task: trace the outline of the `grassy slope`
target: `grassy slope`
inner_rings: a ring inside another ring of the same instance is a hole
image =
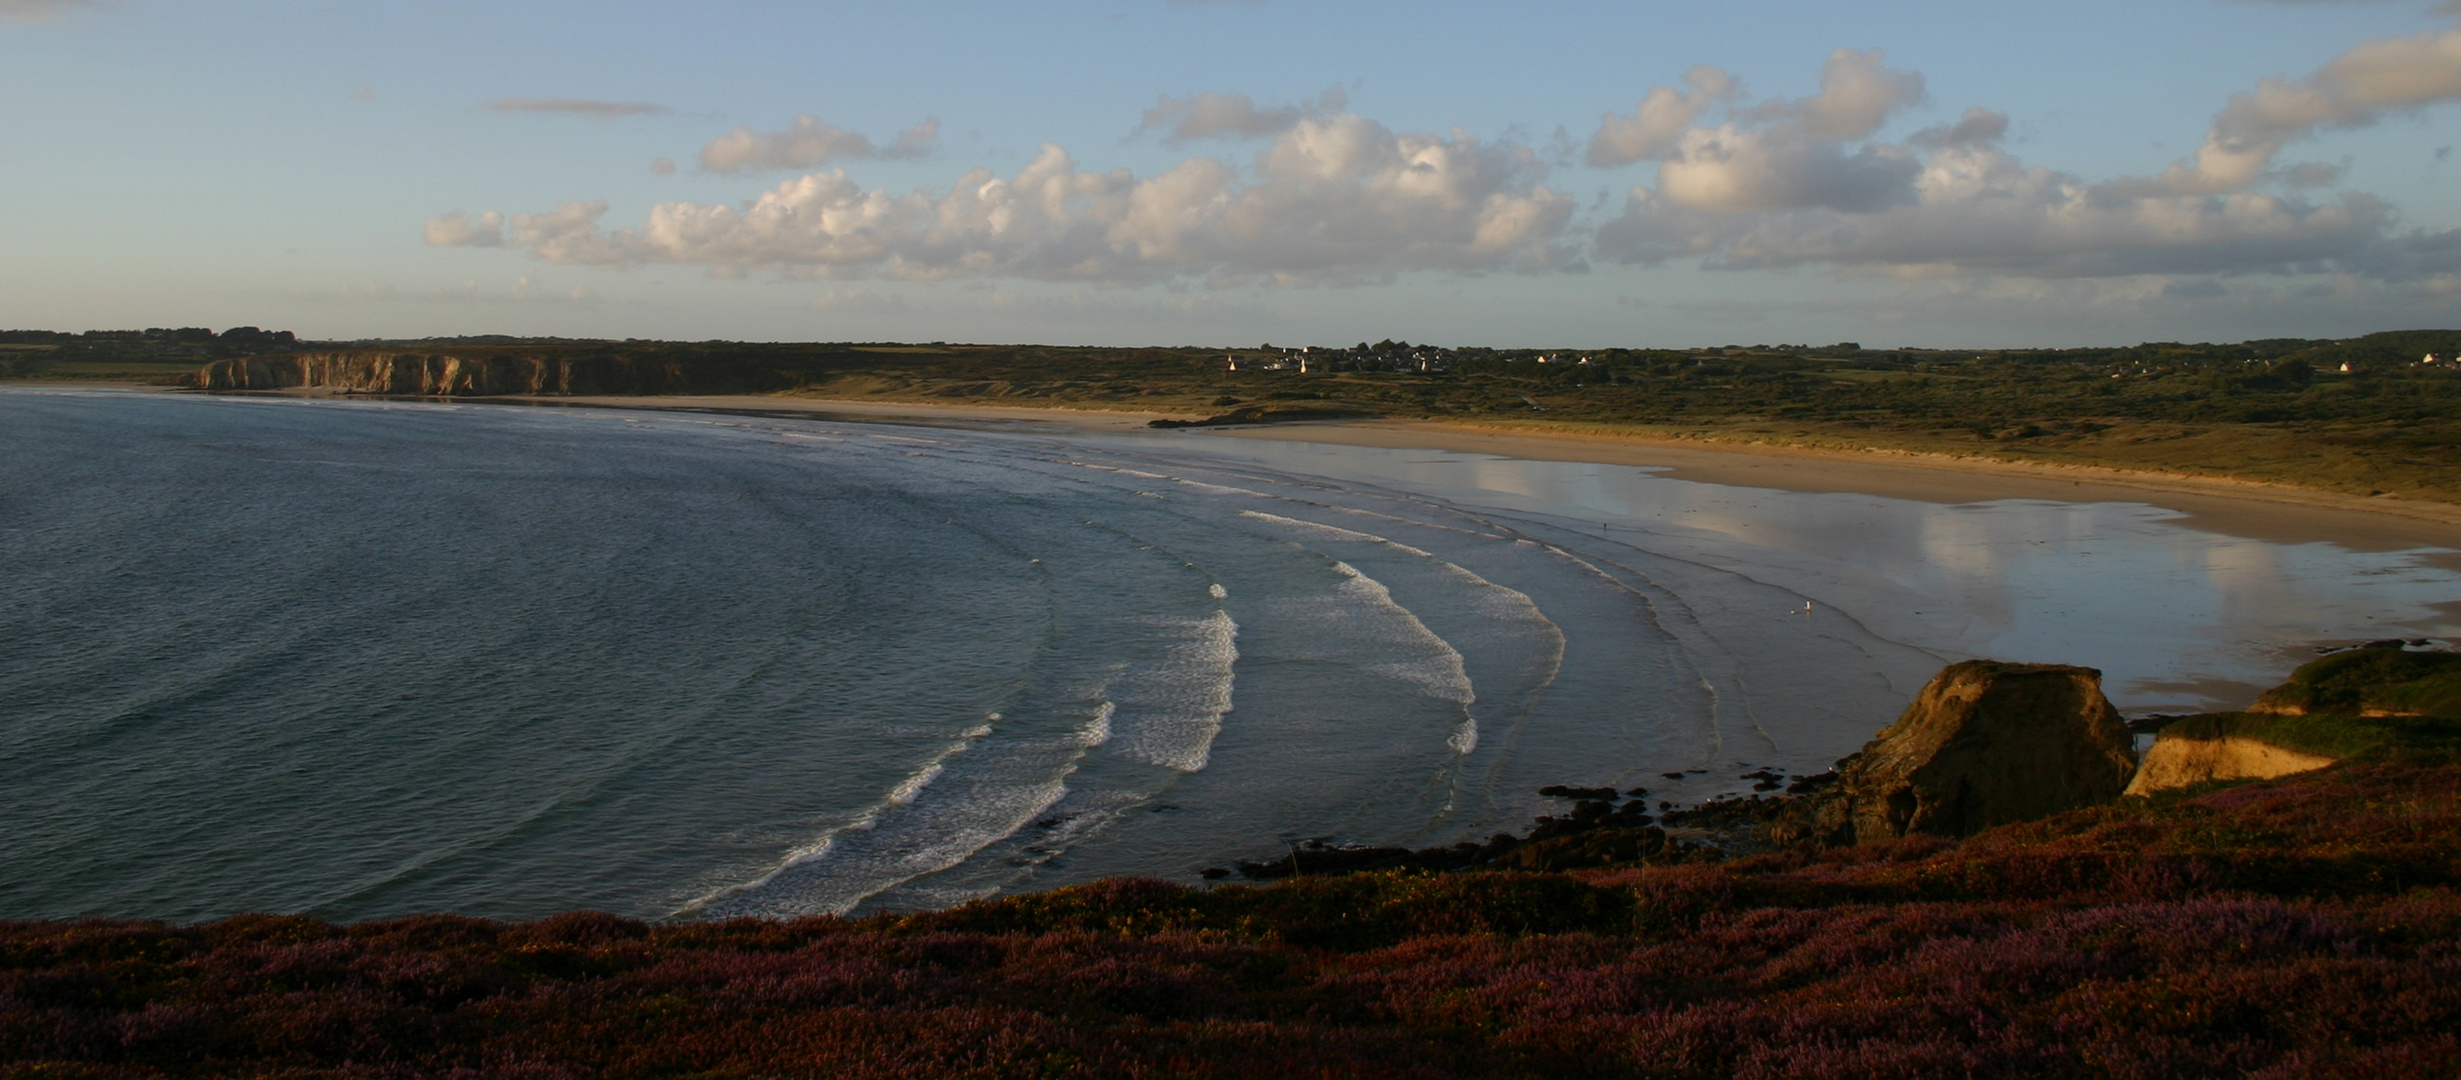
[[[2461,759],[2461,654],[2437,651],[2412,652],[2391,644],[2340,651],[2302,665],[2281,685],[2266,692],[2256,705],[2267,712],[2209,714],[2184,718],[2161,728],[2161,738],[2199,740],[2246,738],[2339,760],[2439,765]],[[2284,715],[2274,709],[2292,709],[2300,715]]]
[[[31,1076],[409,1075],[465,1068],[535,1076],[1144,1076],[2167,1077],[2454,1075],[2461,1057],[2461,770],[2375,764],[2071,814],[1954,843],[1931,840],[1725,863],[1565,874],[1364,875],[1205,890],[1121,880],[898,919],[655,925],[582,914],[517,925],[436,916],[347,927],[265,916],[190,927],[126,923],[0,925],[0,1073]]]

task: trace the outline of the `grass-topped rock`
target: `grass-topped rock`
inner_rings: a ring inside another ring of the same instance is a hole
[[[2284,684],[2264,693],[2247,712],[2285,716],[2327,715],[2373,717],[2414,716],[2461,717],[2461,654],[2437,651],[2413,651],[2401,641],[2387,641],[2331,654],[2298,668]]]
[[[1834,845],[1877,842],[1914,834],[1954,837],[2108,801],[2118,796],[2137,770],[2125,722],[2100,691],[2100,672],[2082,667],[1973,660],[1950,665],[1932,679],[1902,716],[1856,754],[1840,762],[1836,784],[1793,802],[1769,829],[1777,842]]]
[[[2263,694],[2249,710],[2185,717],[2162,728],[2127,793],[2142,796],[2218,781],[2274,778],[2319,769],[2343,761],[2443,763],[2461,759],[2461,653],[2414,651],[2402,642],[2390,641],[2338,652],[2300,667],[2286,683]]]

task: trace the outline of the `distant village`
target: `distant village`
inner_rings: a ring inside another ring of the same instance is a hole
[[[1224,362],[1228,372],[1289,372],[1294,373],[1387,372],[1448,375],[1469,355],[1508,363],[1527,362],[1538,364],[1593,365],[1593,355],[1576,352],[1544,352],[1528,350],[1459,350],[1435,346],[1417,346],[1390,340],[1371,345],[1364,342],[1348,348],[1316,346],[1277,348],[1268,344],[1253,350],[1235,350],[1225,353]]]

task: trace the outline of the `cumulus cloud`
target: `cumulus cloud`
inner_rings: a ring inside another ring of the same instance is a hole
[[[680,202],[657,205],[637,227],[603,229],[604,202],[567,202],[551,212],[502,218],[510,243],[546,261],[611,265],[658,263],[699,265],[721,275],[766,269],[789,277],[990,278],[1132,283],[1177,279],[1340,284],[1417,271],[1535,271],[1567,267],[1578,255],[1562,238],[1574,201],[1542,185],[1544,168],[1526,147],[1485,143],[1469,136],[1397,133],[1361,116],[1346,115],[1300,118],[1259,155],[1251,172],[1213,158],[1194,157],[1159,175],[1139,179],[1126,170],[1084,171],[1061,148],[1046,145],[1034,161],[1012,177],[972,169],[944,191],[921,189],[902,194],[860,187],[838,169],[786,181],[741,207]],[[488,219],[450,213],[428,225],[430,243],[489,243]]]
[[[1630,118],[1609,112],[1602,119],[1601,127],[1588,143],[1587,158],[1592,165],[1613,166],[1648,160],[1660,160],[1674,153],[1684,133],[1711,108],[1738,95],[1740,86],[1728,73],[1708,65],[1698,65],[1682,77],[1688,91],[1665,86],[1654,87],[1643,98]]]
[[[2395,113],[2435,103],[2461,99],[2461,28],[2410,37],[2369,41],[2349,49],[2303,80],[2265,79],[2254,91],[2236,94],[2216,116],[2204,144],[2190,161],[2171,166],[2157,180],[2133,184],[2139,190],[2163,189],[2183,193],[2220,193],[2243,189],[2261,178],[2278,150],[2321,129],[2366,126]]]
[[[1660,85],[1649,92],[1630,116],[1607,114],[1590,141],[1587,156],[1593,165],[1618,165],[1647,160],[1659,161],[1659,193],[1679,206],[1730,213],[1813,207],[1870,212],[1909,200],[1919,164],[1911,153],[1896,146],[1845,146],[1874,132],[1895,112],[1922,99],[1925,85],[1919,74],[1885,68],[1881,52],[1838,49],[1826,59],[1817,96],[1743,105],[1739,84],[1725,71],[1704,65],[1685,73],[1686,91]],[[1712,128],[1704,120],[1721,109],[1726,121]]]
[[[473,218],[463,211],[453,211],[429,221],[424,228],[424,241],[433,246],[492,247],[502,245],[504,218],[502,214],[490,211]]]
[[[1660,166],[1660,191],[1671,201],[1687,207],[1731,213],[1817,207],[1853,212],[1871,212],[1912,200],[1921,165],[1910,151],[1895,146],[1863,146],[1849,154],[1836,144],[1809,137],[1804,130],[1790,126],[1752,132],[1728,126],[1687,131],[1675,156]]]
[[[1840,49],[1833,52],[1824,66],[1821,94],[1779,107],[1778,115],[1798,118],[1805,133],[1813,139],[1828,141],[1856,140],[1873,134],[1895,110],[1921,102],[1926,88],[1920,74],[1883,68],[1881,51]]]
[[[490,111],[513,113],[547,113],[603,117],[660,114],[670,111],[664,105],[640,102],[612,102],[584,99],[509,97],[487,102],[484,107]]]
[[[937,148],[939,121],[930,117],[904,132],[886,147],[876,145],[869,137],[837,127],[810,114],[799,114],[783,132],[759,133],[740,125],[712,141],[700,151],[700,166],[706,171],[720,173],[818,168],[834,161],[873,159],[910,160],[927,157]]]
[[[1596,252],[1603,258],[1644,263],[1691,257],[1715,268],[1762,269],[1820,265],[1867,269],[1902,276],[1992,275],[2057,278],[2365,267],[2373,275],[2417,278],[2450,271],[2441,234],[2397,236],[2393,208],[2368,194],[2284,196],[2246,190],[2262,176],[2293,190],[2327,188],[2341,180],[2343,167],[2316,163],[2266,170],[2279,144],[2322,125],[2366,123],[2386,112],[2461,95],[2461,58],[2440,60],[2461,38],[2450,33],[2362,44],[2300,84],[2268,83],[2260,95],[2235,97],[2215,125],[2223,155],[2201,159],[2197,178],[2122,179],[2098,183],[2024,162],[2000,146],[2009,118],[1985,108],[1967,109],[1956,122],[1912,133],[1901,145],[1869,141],[1892,113],[1922,98],[1921,77],[1882,68],[1878,54],[1840,51],[1829,58],[1820,96],[1747,106],[1724,102],[1725,122],[1657,136],[1658,182],[1631,189],[1621,214],[1597,233]]]
[[[1175,144],[1202,139],[1250,139],[1273,135],[1291,128],[1303,118],[1340,112],[1347,104],[1346,94],[1337,87],[1296,105],[1262,108],[1246,95],[1208,91],[1185,99],[1162,96],[1154,107],[1147,109],[1134,135],[1156,130],[1166,131],[1165,143]]]
[[[2064,173],[2029,167],[1993,146],[1943,150],[1925,163],[1913,184],[1914,199],[1870,214],[1815,208],[1763,215],[1708,214],[1643,188],[1634,189],[1623,215],[1600,233],[1601,253],[1642,263],[1691,254],[1721,268],[1772,268],[1819,264],[1876,268],[1913,276],[1977,271],[2018,276],[2081,277],[2156,273],[2206,273],[2286,266],[2356,254],[2377,241],[2393,221],[2390,207],[2371,196],[2355,195],[2320,204],[2263,195],[2127,197]]]
[[[1956,123],[1922,130],[1909,137],[1909,145],[1925,149],[1979,145],[1996,142],[2006,134],[2009,118],[1988,108],[1970,107]]]

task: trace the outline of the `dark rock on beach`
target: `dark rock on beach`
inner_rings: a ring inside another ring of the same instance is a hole
[[[1574,787],[1562,785],[1551,785],[1538,790],[1539,794],[1546,797],[1585,800],[1614,801],[1622,796],[1614,787]]]
[[[1796,800],[1769,828],[1775,842],[1849,845],[1918,834],[1962,838],[1992,827],[2113,801],[2126,788],[2136,768],[2128,726],[2100,691],[2100,672],[2084,667],[1967,661],[1947,667],[1928,684],[1904,714],[1856,754],[1840,762],[1836,781]]]

